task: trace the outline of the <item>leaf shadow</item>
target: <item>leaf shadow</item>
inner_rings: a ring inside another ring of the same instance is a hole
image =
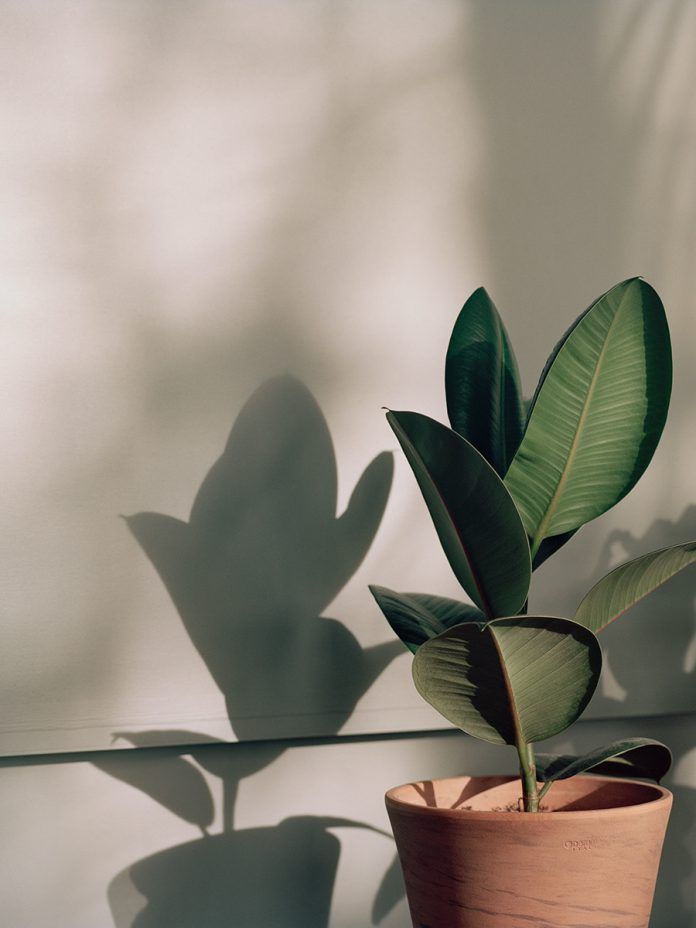
[[[673,711],[675,705],[683,711],[696,711],[696,598],[693,568],[687,568],[632,608],[629,613],[607,627],[601,634],[601,641],[606,657],[607,667],[616,686],[614,695],[599,692],[593,701],[592,707],[596,714],[616,714],[617,702],[626,714],[641,716]],[[696,537],[696,505],[689,505],[677,521],[655,520],[642,536],[637,537],[626,530],[616,529],[610,533],[600,552],[598,575],[603,576],[614,566],[659,548],[688,541]]]
[[[286,376],[267,381],[252,395],[237,418],[223,453],[207,474],[195,498],[188,523],[160,513],[140,513],[127,519],[128,526],[161,577],[195,646],[225,698],[231,723],[239,739],[335,734],[348,719],[359,700],[390,661],[403,651],[397,641],[364,649],[344,624],[322,615],[359,566],[372,543],[383,514],[391,486],[393,463],[391,453],[380,454],[369,464],[354,489],[345,512],[336,518],[337,482],[336,459],[328,427],[316,400],[299,380]],[[315,730],[320,718],[328,716],[321,731]]]
[[[120,872],[110,884],[108,896],[116,928],[192,925],[327,925],[341,842],[327,830],[341,823],[369,829],[359,823],[317,816],[291,816],[276,826],[234,830],[234,813],[240,782],[275,761],[287,748],[287,739],[304,735],[336,735],[378,675],[403,649],[398,640],[364,649],[344,624],[322,615],[363,561],[381,521],[391,487],[393,465],[391,453],[379,454],[366,468],[352,492],[345,512],[337,517],[337,465],[327,422],[309,389],[289,375],[266,381],[252,394],[235,421],[223,453],[212,466],[195,497],[188,523],[160,513],[138,513],[125,521],[162,580],[190,638],[225,698],[229,720],[238,739],[253,744],[229,744],[193,731],[167,729],[113,734],[142,751],[105,753],[94,763],[101,771],[141,791],[202,833],[201,838],[158,852]],[[209,776],[219,779],[221,833],[211,834],[217,815]]]

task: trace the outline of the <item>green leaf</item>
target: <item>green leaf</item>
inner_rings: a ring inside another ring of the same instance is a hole
[[[531,568],[528,539],[513,500],[495,471],[468,441],[431,418],[412,412],[388,412],[387,418],[403,449],[420,487],[446,555],[457,578],[474,603],[489,617],[517,614],[526,601],[531,575]]]
[[[552,782],[559,779],[565,779],[587,771],[603,775],[647,778],[659,782],[669,770],[672,762],[671,751],[663,743],[647,738],[632,738],[617,741],[580,756],[543,754],[536,755],[536,768],[538,780],[542,782]]]
[[[369,589],[392,628],[406,646],[414,653],[425,641],[458,624],[469,621],[485,623],[486,619],[481,611],[470,605],[451,599],[426,594],[412,593],[399,593],[387,588],[371,585]]]
[[[525,430],[540,391],[545,381],[549,371],[559,352],[569,337],[598,300],[597,299],[578,316],[556,344],[546,362],[541,374],[533,395],[531,399],[525,402]],[[578,529],[574,529],[567,532],[544,538],[540,543],[537,551],[533,558],[532,566],[533,572],[576,535]],[[600,300],[607,294],[603,294]]]
[[[504,481],[519,509],[530,538],[533,557],[543,538],[568,532],[607,511],[629,492],[650,462],[665,423],[671,388],[671,355],[669,334],[662,302],[649,284],[636,278],[617,285],[592,304],[572,330],[556,354],[533,403],[527,429]]]
[[[594,304],[593,302],[578,316],[556,344],[545,364],[534,392],[532,398],[525,403],[525,430],[540,391],[555,359],[561,349],[578,324],[583,320]],[[576,533],[578,529],[574,529],[569,531],[542,539],[533,558],[532,565],[533,572],[569,541]]]
[[[604,298],[611,291],[607,291],[589,305],[572,323],[566,330],[556,344],[546,361],[533,395],[529,400],[525,401],[525,427],[528,422],[540,391],[553,364],[559,352],[569,337],[597,302]]]
[[[601,652],[596,637],[587,629],[567,619],[536,616],[496,619],[482,628],[472,623],[459,625],[424,643],[417,652],[413,664],[413,677],[419,693],[449,721],[464,731],[485,741],[510,744],[543,740],[564,730],[579,717],[595,690],[601,669]]]
[[[654,551],[633,560],[616,568],[599,581],[587,594],[580,604],[575,615],[575,620],[597,633],[646,596],[658,588],[682,570],[696,562],[696,540]]]
[[[486,290],[482,287],[476,290],[465,303],[455,323],[446,356],[445,381],[448,415],[453,429],[475,446],[501,476],[505,474],[521,440],[524,426],[524,416],[518,370],[514,353],[500,315]]]

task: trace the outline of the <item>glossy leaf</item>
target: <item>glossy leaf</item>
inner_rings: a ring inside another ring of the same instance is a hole
[[[647,738],[632,738],[616,741],[580,756],[541,754],[536,755],[537,778],[542,782],[550,782],[571,777],[588,771],[603,775],[647,778],[659,782],[669,770],[672,762],[671,751],[663,743]]]
[[[406,646],[414,653],[427,640],[460,623],[471,621],[485,623],[486,619],[482,612],[475,607],[455,600],[426,594],[412,593],[399,593],[387,588],[373,585],[369,587],[376,601],[392,628]]]
[[[611,289],[591,306],[566,338],[554,358],[533,403],[526,432],[504,480],[521,513],[535,555],[542,538],[569,532],[606,511],[626,495],[643,473],[651,459],[665,423],[671,388],[671,355],[669,333],[662,303],[652,287],[640,279],[630,279]]]
[[[525,427],[528,422],[540,391],[553,364],[559,352],[564,345],[568,338],[594,306],[597,303],[605,297],[610,291],[607,291],[595,300],[581,313],[577,317],[566,330],[556,344],[546,361],[533,395],[529,400],[525,402]]]
[[[403,449],[420,487],[446,555],[457,578],[474,603],[489,617],[516,614],[526,601],[531,575],[531,567],[528,540],[515,504],[496,472],[472,445],[458,434],[430,418],[413,412],[389,412],[387,418]]]
[[[501,317],[486,290],[481,286],[468,298],[455,323],[446,356],[445,381],[448,416],[453,429],[473,445],[502,477],[505,473],[521,440],[524,426],[524,415],[517,363]]]
[[[576,318],[556,344],[545,364],[534,392],[532,398],[525,403],[525,429],[541,389],[556,357],[568,338],[598,300],[596,300]],[[535,570],[573,538],[578,529],[568,531],[542,539],[533,558],[532,569]],[[604,298],[604,294],[599,299]]]
[[[594,305],[594,300],[574,321],[554,347],[544,366],[532,398],[525,403],[525,430],[541,388],[556,357],[568,338]],[[560,534],[547,537],[542,539],[533,557],[532,566],[533,572],[572,539],[578,529],[574,529]]]
[[[682,570],[696,562],[696,541],[654,551],[633,560],[614,569],[597,583],[582,600],[575,615],[575,620],[596,632],[600,631],[646,596],[658,588]]]
[[[601,667],[601,652],[596,638],[589,630],[567,619],[537,616],[493,620],[483,628],[472,623],[457,626],[423,644],[414,657],[413,676],[418,692],[450,722],[470,734],[489,742],[515,744],[521,739],[528,742],[541,741],[564,730],[580,716],[596,688]]]

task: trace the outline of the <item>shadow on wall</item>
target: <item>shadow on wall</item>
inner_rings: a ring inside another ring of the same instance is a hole
[[[612,740],[621,730],[623,738],[645,734],[667,741],[674,754],[674,766],[664,785],[674,793],[674,807],[667,833],[653,910],[653,924],[685,928],[696,925],[696,897],[694,893],[694,832],[696,828],[696,782],[694,778],[694,715],[696,708],[696,600],[693,568],[687,569],[670,580],[600,634],[605,660],[601,684],[590,705],[595,723],[572,730],[571,736],[589,737],[595,726],[608,726],[604,741]],[[576,607],[593,583],[616,566],[660,548],[682,543],[696,537],[696,505],[689,505],[676,521],[656,519],[640,537],[620,528],[611,531],[602,545],[592,577],[578,579],[569,567],[563,573],[571,589],[566,592]],[[670,707],[680,706],[684,715],[666,717]],[[590,750],[596,743],[573,744],[573,749]],[[570,748],[562,736],[564,752]]]
[[[253,394],[235,422],[223,454],[211,468],[195,498],[188,523],[158,513],[142,513],[127,519],[128,525],[163,580],[192,641],[224,696],[235,734],[241,739],[272,736],[263,720],[286,717],[290,726],[294,717],[334,713],[328,735],[337,732],[351,714],[357,702],[388,663],[403,650],[397,641],[365,650],[339,621],[320,617],[354,573],[368,551],[381,520],[391,486],[393,462],[390,452],[378,455],[365,470],[352,494],[346,512],[337,519],[337,468],[331,437],[325,420],[314,398],[300,382],[288,376],[268,381]],[[283,736],[308,733],[284,729]]]
[[[593,718],[615,718],[668,715],[678,712],[696,712],[696,597],[693,584],[693,569],[686,569],[631,608],[629,612],[602,632],[600,637],[605,659],[602,678],[587,715]],[[588,576],[573,568],[573,548],[576,540],[571,540],[553,568],[541,567],[540,572],[556,569],[555,588],[545,593],[544,608],[553,612],[559,609],[557,599],[562,599],[561,614],[571,616],[594,584],[617,566],[655,550],[683,543],[696,538],[696,504],[686,508],[677,520],[656,519],[640,537],[617,527],[602,538],[596,533],[598,553],[595,565]]]
[[[606,662],[617,687],[615,695],[598,694],[593,701],[593,707],[598,715],[616,715],[617,703],[626,716],[654,715],[656,705],[680,705],[686,714],[696,712],[696,600],[693,568],[678,575],[602,633]],[[674,753],[673,775],[664,783],[674,793],[674,807],[666,839],[654,905],[656,916],[670,919],[663,923],[686,928],[696,924],[696,899],[693,892],[695,859],[693,841],[696,822],[696,784],[691,777],[681,776],[680,769],[695,746],[686,742],[669,744]],[[656,520],[641,538],[619,528],[610,534],[601,552],[599,574],[603,575],[613,566],[652,550],[696,537],[696,505],[690,505],[677,521]],[[685,713],[683,728],[688,731],[693,726]]]
[[[285,720],[293,736],[293,718],[320,715],[330,718],[328,734],[336,734],[382,670],[403,650],[399,641],[364,649],[343,624],[321,615],[362,562],[379,527],[391,486],[393,464],[390,453],[379,454],[363,472],[344,514],[336,519],[337,473],[333,446],[325,419],[310,392],[296,379],[287,376],[266,382],[252,395],[234,424],[225,451],[208,473],[195,499],[188,523],[157,513],[140,513],[126,521],[165,584],[191,639],[225,697],[230,720],[238,739],[263,738],[266,724]],[[341,842],[327,830],[339,826],[370,827],[333,817],[291,816],[276,826],[234,831],[234,809],[240,781],[274,761],[286,748],[282,742],[227,745],[192,731],[114,733],[134,745],[191,744],[186,756],[148,753],[106,755],[95,766],[141,791],[202,832],[201,838],[166,850],[134,864],[110,883],[109,900],[116,928],[158,928],[273,925],[283,928],[327,926]],[[222,834],[209,834],[216,817],[215,800],[202,770],[220,780]]]
[[[660,705],[679,706],[685,712],[696,712],[696,599],[693,570],[688,569],[675,577],[602,633],[602,642],[608,666],[617,685],[614,695],[598,694],[593,701],[593,708],[598,715],[616,715],[618,701],[623,713],[633,715],[652,715]],[[600,554],[600,576],[617,564],[659,548],[681,543],[696,537],[696,505],[690,505],[677,521],[656,520],[642,537],[635,537],[629,532],[617,529],[610,534]]]

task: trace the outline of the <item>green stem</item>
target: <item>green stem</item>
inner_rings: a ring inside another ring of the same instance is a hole
[[[534,754],[532,745],[524,741],[520,741],[517,745],[520,767],[520,777],[522,782],[524,811],[534,813],[539,811],[539,801],[538,786],[536,778],[536,768]]]

